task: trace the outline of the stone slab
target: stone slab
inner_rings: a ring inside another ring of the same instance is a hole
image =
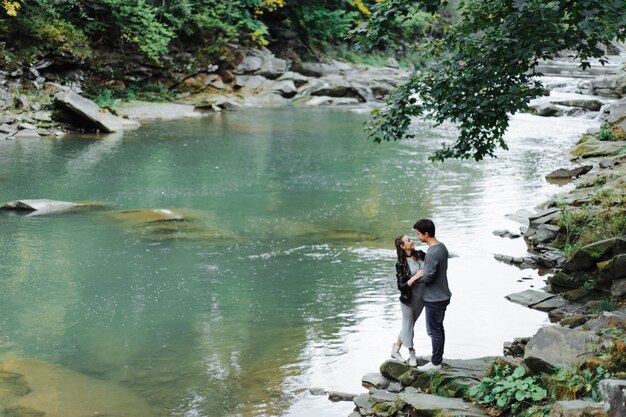
[[[507,295],[505,298],[512,302],[526,306],[531,307],[538,304],[555,297],[555,295],[551,294],[541,291],[530,289],[524,291]]]

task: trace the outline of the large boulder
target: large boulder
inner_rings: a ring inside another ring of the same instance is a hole
[[[342,97],[348,97],[355,98],[360,101],[367,101],[367,97],[363,97],[367,94],[356,86],[349,82],[344,80],[332,80],[326,85],[310,89],[310,95],[315,96]]]
[[[398,381],[400,376],[410,369],[410,368],[406,363],[395,360],[388,360],[380,365],[380,373],[386,378],[396,381]]]
[[[585,271],[594,269],[598,263],[609,259],[611,256],[626,253],[626,237],[616,237],[592,243],[581,248],[566,262],[563,268],[565,272]]]
[[[571,150],[571,154],[576,157],[587,158],[612,156],[623,149],[626,143],[623,141],[602,141],[592,137],[583,142],[579,142],[579,144]]]
[[[617,74],[602,76],[591,81],[591,86],[595,95],[614,98],[619,98],[626,95],[626,72],[623,71]]]
[[[611,287],[611,296],[617,299],[623,299],[626,295],[626,279],[619,279],[613,281]]]
[[[588,275],[583,273],[574,273],[568,274],[562,271],[559,271],[552,276],[547,279],[548,283],[551,285],[551,289],[557,292],[563,292],[560,290],[567,289],[574,289],[582,287],[588,280]]]
[[[299,73],[306,75],[306,76],[319,77],[330,75],[336,75],[341,73],[341,69],[336,65],[332,64],[306,62],[301,64],[299,68],[297,68]]]
[[[530,340],[526,346],[524,357],[524,361],[529,368],[535,372],[551,372],[558,367],[572,367],[582,362],[589,356],[593,346],[599,342],[599,338],[592,333],[569,329],[558,326],[548,326],[540,329]]]
[[[284,81],[279,81],[275,83],[273,87],[273,91],[277,92],[277,93],[286,98],[290,98],[294,97],[297,93],[297,88],[292,80],[282,80]]]
[[[77,126],[95,130],[101,130],[105,132],[114,132],[139,127],[139,123],[121,118],[113,115],[105,109],[99,108],[97,104],[90,100],[81,96],[73,91],[55,93],[54,99],[56,108],[61,111],[57,113],[58,117]]]
[[[544,177],[549,180],[556,179],[568,179],[581,176],[585,174],[590,171],[594,167],[591,165],[585,165],[569,169],[565,168],[561,168],[551,172]]]
[[[626,278],[626,254],[620,254],[606,261],[598,263],[598,267],[600,272],[600,279],[604,281],[612,281]]]
[[[599,382],[601,396],[605,403],[605,410],[608,417],[622,417],[626,416],[626,380],[605,379]]]
[[[592,111],[599,111],[605,102],[594,98],[571,98],[569,99],[553,100],[552,102],[555,104],[564,106],[581,108]]]

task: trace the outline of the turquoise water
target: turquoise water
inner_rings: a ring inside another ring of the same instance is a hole
[[[0,354],[4,355],[4,370],[21,374],[33,392],[24,397],[0,379],[0,407],[18,404],[48,412],[46,416],[82,416],[92,413],[119,415],[192,416],[348,415],[351,404],[334,404],[308,393],[310,387],[359,392],[361,375],[378,370],[399,330],[399,310],[393,274],[393,237],[410,231],[415,219],[432,216],[438,226],[438,235],[455,257],[450,261],[450,284],[454,295],[447,320],[447,358],[464,358],[500,354],[503,341],[531,334],[546,321],[546,315],[506,302],[504,294],[544,285],[536,271],[523,271],[494,261],[494,252],[520,256],[526,250],[523,241],[496,238],[492,230],[519,227],[504,215],[537,204],[560,189],[541,180],[565,158],[562,153],[589,122],[571,120],[553,121],[527,116],[515,120],[509,136],[511,151],[492,161],[481,163],[453,161],[434,165],[426,161],[427,150],[456,135],[453,129],[420,124],[415,127],[419,139],[379,145],[366,141],[362,126],[368,116],[344,111],[281,109],[219,114],[200,119],[153,123],[125,134],[0,142],[0,202],[18,199],[40,198],[93,203],[93,207],[37,217],[0,213]],[[123,213],[151,209],[171,210],[178,221],[149,222],[154,212]],[[419,354],[429,354],[429,342],[419,321],[416,344]],[[97,406],[84,391],[106,400],[108,405]]]

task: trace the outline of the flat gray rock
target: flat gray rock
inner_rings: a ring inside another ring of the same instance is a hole
[[[563,307],[570,302],[560,296],[556,296],[546,300],[539,303],[533,305],[532,308],[537,310],[544,311],[551,311],[557,308]]]
[[[38,211],[47,213],[52,212],[61,211],[80,206],[80,204],[65,201],[61,201],[45,199],[27,199],[25,200],[17,200],[5,203],[0,208],[4,210],[13,210],[30,212],[34,212]]]
[[[381,374],[379,373],[370,373],[362,376],[362,385],[368,388],[373,387],[380,389],[385,389],[390,385],[390,381]]]
[[[100,208],[104,207],[104,204],[93,202],[72,202],[44,199],[26,199],[7,202],[0,206],[0,210],[15,211],[22,212],[28,216],[36,216],[60,212],[68,210],[83,208]]]
[[[185,118],[192,118],[202,116],[199,112],[195,111],[194,106],[189,104],[169,103],[139,102],[132,102],[115,109],[119,115],[135,121],[162,120],[169,120]]]
[[[82,119],[83,121],[97,129],[107,132],[114,132],[139,127],[137,122],[126,120],[120,117],[115,116],[106,110],[101,108],[94,102],[72,91],[60,92],[54,96],[56,106],[67,111],[77,118]]]
[[[377,389],[370,391],[370,398],[377,402],[394,402],[397,398],[397,394],[389,392],[385,390]]]
[[[570,401],[558,401],[553,404],[550,413],[550,417],[563,417],[586,416],[599,416],[604,414],[604,404],[601,402],[595,402],[580,400],[572,400]]]
[[[419,411],[436,412],[444,409],[446,413],[441,415],[451,416],[485,416],[486,414],[478,407],[457,398],[446,398],[428,394],[418,393],[410,393],[404,392],[399,394],[399,398],[407,404]]]
[[[517,293],[507,295],[505,298],[512,302],[520,304],[525,306],[530,307],[555,297],[555,295],[551,294],[541,291],[530,289]]]
[[[358,394],[335,391],[329,391],[328,394],[328,398],[329,400],[334,402],[345,401],[353,401],[357,395]]]

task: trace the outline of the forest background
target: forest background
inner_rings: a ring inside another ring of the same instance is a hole
[[[433,15],[424,11],[398,20],[394,31],[381,40],[376,51],[367,54],[355,53],[352,40],[348,39],[348,32],[367,19],[378,0],[234,0],[230,1],[208,0],[101,0],[97,1],[75,0],[0,0],[0,65],[10,69],[22,62],[33,62],[51,54],[71,55],[77,59],[88,61],[94,58],[93,50],[139,52],[159,65],[166,65],[170,55],[178,51],[193,53],[195,66],[217,65],[226,66],[232,59],[233,45],[248,47],[268,46],[276,55],[293,60],[339,58],[354,62],[381,59],[389,56],[410,57],[415,46],[422,38],[437,36],[445,25],[453,19],[457,1],[453,1],[440,13]]]

